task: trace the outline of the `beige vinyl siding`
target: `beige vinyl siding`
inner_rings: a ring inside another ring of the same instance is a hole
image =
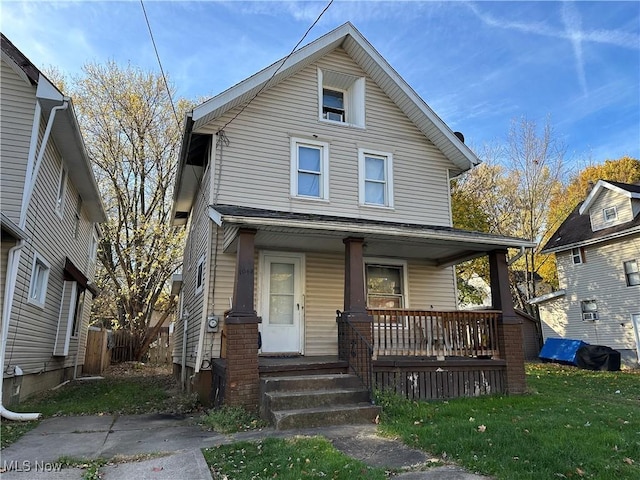
[[[589,211],[592,229],[594,231],[600,230],[614,225],[618,225],[633,220],[633,211],[630,198],[623,195],[615,191],[604,188],[595,200]],[[615,207],[617,211],[617,219],[612,222],[605,222],[604,217],[603,210],[610,207]]]
[[[304,312],[305,344],[305,355],[337,355],[337,335],[336,310],[342,311],[344,307],[344,253],[307,253],[305,259],[306,268],[305,277],[305,308]]]
[[[334,70],[357,76],[365,75],[343,50],[339,49],[280,84],[262,93],[224,130],[230,144],[224,148],[218,203],[265,208],[285,211],[336,215],[359,218],[439,225],[450,225],[448,169],[454,166],[406,117],[370,78],[366,78],[366,129],[320,121],[318,111],[317,67]],[[290,197],[291,136],[329,142],[329,201],[302,200]],[[358,147],[393,153],[394,175],[394,209],[359,206],[358,197]],[[218,121],[204,128],[212,135],[236,114],[235,109]]]
[[[636,345],[630,315],[640,311],[640,286],[627,287],[624,271],[623,262],[634,259],[640,260],[640,235],[635,235],[585,248],[585,264],[572,265],[570,251],[557,254],[560,287],[566,290],[566,297],[547,302],[541,305],[544,338],[549,336],[581,339],[589,343],[604,345],[619,349],[635,349]],[[596,300],[599,318],[596,322],[582,320],[581,304],[582,300]]]
[[[76,214],[78,198],[77,190],[68,180],[65,199],[64,214],[62,220],[55,211],[61,159],[52,138],[50,138],[36,182],[32,199],[29,207],[25,229],[29,239],[22,251],[18,272],[7,346],[7,365],[19,365],[25,374],[36,373],[74,366],[78,344],[82,346],[77,360],[79,365],[83,365],[85,345],[91,302],[91,292],[86,292],[79,338],[71,337],[68,354],[64,357],[52,357],[62,302],[64,263],[67,256],[92,282],[95,268],[94,262],[89,262],[89,244],[93,226],[82,209],[78,238],[75,238]],[[50,264],[50,269],[44,309],[28,302],[28,295],[35,252]],[[40,137],[45,128],[41,122]]]
[[[2,86],[1,90],[0,117],[0,156],[1,160],[0,191],[0,207],[3,213],[18,225],[24,185],[25,174],[34,117],[36,101],[35,96],[35,87],[31,86],[26,79],[18,75],[5,61],[3,56],[0,73]]]
[[[200,344],[202,321],[206,314],[204,310],[204,304],[208,294],[206,290],[207,280],[212,274],[212,270],[205,257],[204,277],[205,281],[202,292],[196,293],[196,280],[198,263],[207,252],[210,239],[209,231],[211,222],[207,214],[209,190],[209,174],[207,169],[204,174],[202,183],[194,201],[194,207],[187,227],[188,231],[183,262],[183,285],[181,293],[183,305],[182,317],[177,318],[174,331],[174,344],[173,357],[175,363],[181,363],[182,359],[183,334],[184,330],[184,316],[187,320],[186,364],[195,369],[198,352]]]
[[[409,308],[417,309],[454,310],[458,307],[455,295],[455,280],[453,267],[448,267],[443,269],[427,265],[423,262],[418,260],[411,260],[408,264],[409,300]]]

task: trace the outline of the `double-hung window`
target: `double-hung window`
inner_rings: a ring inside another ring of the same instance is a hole
[[[203,255],[199,260],[197,265],[196,276],[196,285],[195,294],[199,294],[203,291],[204,287],[205,265],[205,256]]]
[[[640,285],[640,271],[639,264],[637,260],[632,260],[624,262],[624,268],[627,286],[636,286]]]
[[[385,263],[369,260],[372,262],[366,264],[367,305],[369,308],[396,309],[405,308],[405,266],[404,262],[400,263],[383,261]]]
[[[49,274],[50,270],[50,266],[43,258],[36,254],[34,258],[29,293],[29,302],[37,305],[43,307],[45,303]]]
[[[312,140],[308,140],[296,138],[291,138],[291,197],[314,199],[329,200],[328,166],[329,160],[329,143]]]
[[[582,248],[572,248],[571,255],[573,264],[580,264],[584,263],[584,252]]]
[[[393,207],[393,173],[392,154],[384,152],[375,151],[364,149],[358,149],[359,161],[359,201],[361,205],[367,205],[387,207]]]
[[[319,120],[346,126],[365,127],[365,78],[344,73],[318,68]]]

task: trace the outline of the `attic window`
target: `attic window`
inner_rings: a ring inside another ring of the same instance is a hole
[[[338,124],[354,126],[364,128],[365,124],[365,78],[329,70],[318,69],[318,82],[319,116],[320,120]]]
[[[614,221],[618,218],[617,214],[617,210],[615,206],[611,207],[608,207],[603,209],[603,217],[605,222],[610,222]]]

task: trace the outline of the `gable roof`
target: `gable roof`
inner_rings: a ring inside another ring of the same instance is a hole
[[[540,253],[551,253],[566,250],[580,246],[584,246],[640,232],[640,213],[631,221],[596,231],[592,231],[589,213],[589,207],[603,189],[610,189],[630,198],[640,198],[640,184],[627,184],[618,182],[599,180],[585,200],[574,209],[551,237]]]
[[[182,206],[176,210],[183,211],[191,204],[191,199],[186,198],[194,192],[194,182],[198,181],[198,173],[196,168],[184,169],[192,153],[202,151],[198,146],[194,147],[192,140],[202,143],[197,134],[199,129],[233,109],[249,102],[259,93],[280,83],[338,48],[342,48],[416,126],[457,168],[457,173],[463,173],[481,162],[476,155],[454,133],[375,49],[351,23],[347,22],[296,51],[194,108],[192,112],[187,115],[174,194],[174,211],[178,201]]]
[[[598,181],[580,207],[580,214],[587,212],[595,200],[603,189],[608,189],[616,192],[629,198],[633,198],[640,199],[640,185],[627,184],[619,182],[601,180]]]
[[[53,108],[68,103],[67,108],[56,112],[55,120],[52,125],[51,134],[60,153],[67,167],[68,175],[84,202],[83,207],[88,212],[91,222],[104,222],[106,218],[101,196],[98,189],[77,119],[71,98],[67,97],[44,76],[39,70],[5,35],[1,33],[1,50],[4,58],[13,63],[13,68],[23,72],[30,84],[36,88],[35,94],[42,109],[42,114],[46,123]]]
[[[453,132],[400,76],[351,23],[347,22],[293,53],[288,59],[286,57],[194,108],[193,113],[194,131],[232,109],[249,101],[262,89],[273,87],[339,47],[343,48],[347,53],[396,104],[419,129],[427,137],[463,172],[480,163],[476,156]]]

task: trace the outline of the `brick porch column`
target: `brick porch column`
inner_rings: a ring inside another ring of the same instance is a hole
[[[498,326],[498,345],[500,356],[507,362],[506,371],[507,393],[513,394],[526,393],[526,382],[524,366],[524,356],[522,334],[522,320],[515,314],[509,283],[508,267],[506,258],[507,250],[497,250],[489,253],[490,279],[492,307],[497,310],[501,310],[502,314]]]
[[[372,327],[373,317],[367,313],[366,304],[366,289],[364,273],[364,267],[363,250],[364,238],[359,238],[350,237],[343,240],[345,247],[345,273],[344,296],[344,308],[343,315],[352,322],[354,326],[369,343],[373,342]]]
[[[259,404],[258,338],[258,325],[261,321],[254,308],[254,260],[255,250],[254,243],[256,230],[240,229],[238,236],[237,256],[235,278],[232,302],[232,307],[225,320],[226,364],[226,381],[224,403],[228,405],[239,405],[251,410],[257,411]]]

